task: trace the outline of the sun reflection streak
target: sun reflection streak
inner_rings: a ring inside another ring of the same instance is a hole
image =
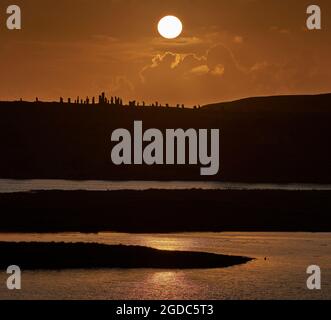
[[[188,251],[192,250],[193,246],[192,240],[188,239],[179,239],[175,237],[170,237],[160,236],[158,237],[145,235],[141,240],[141,245],[161,250],[174,251]]]

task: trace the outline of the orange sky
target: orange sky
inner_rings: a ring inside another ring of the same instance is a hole
[[[235,0],[229,1],[203,0],[47,0],[0,0],[0,99],[33,99],[37,96],[44,100],[58,100],[60,96],[69,97],[97,95],[101,91],[122,96],[124,100],[133,99],[175,104],[182,103],[189,105],[202,104],[259,95],[290,94],[331,92],[331,0],[312,1],[302,0]],[[183,34],[176,40],[163,40],[157,32],[157,24],[160,18],[169,14],[178,16],[184,24]],[[313,3],[322,7],[322,31],[306,31],[306,7]],[[5,27],[7,5],[21,5],[23,31],[8,31]]]

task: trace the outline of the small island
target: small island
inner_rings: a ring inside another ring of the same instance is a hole
[[[231,256],[201,252],[175,251],[167,251],[139,246],[109,245],[93,243],[89,243],[21,242],[0,242],[0,268],[6,268],[10,265],[17,265],[23,270],[49,270],[82,269],[119,268],[131,269],[135,268],[176,269],[198,269],[223,268],[246,263],[254,259],[251,258],[236,256]]]

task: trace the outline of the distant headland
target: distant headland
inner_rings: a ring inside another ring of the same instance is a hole
[[[0,242],[1,268],[5,269],[9,265],[15,263],[20,266],[23,270],[54,270],[69,269],[124,268],[140,268],[175,269],[188,269],[221,268],[228,267],[249,262],[252,258],[216,254],[200,252],[174,251],[164,251],[151,248],[138,246],[108,245],[92,243],[45,243],[41,242],[21,243]]]

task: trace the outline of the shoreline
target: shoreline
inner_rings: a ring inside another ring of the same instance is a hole
[[[166,181],[126,180],[113,180],[109,181],[103,180],[73,180],[53,179],[49,180],[37,179],[0,179],[0,194],[11,194],[35,192],[56,191],[88,191],[92,192],[121,191],[143,191],[172,190],[183,191],[187,190],[224,191],[331,191],[331,184],[305,183],[299,183],[295,182],[289,183],[255,182],[251,183],[241,182],[213,181],[183,180],[179,181],[173,180]]]

